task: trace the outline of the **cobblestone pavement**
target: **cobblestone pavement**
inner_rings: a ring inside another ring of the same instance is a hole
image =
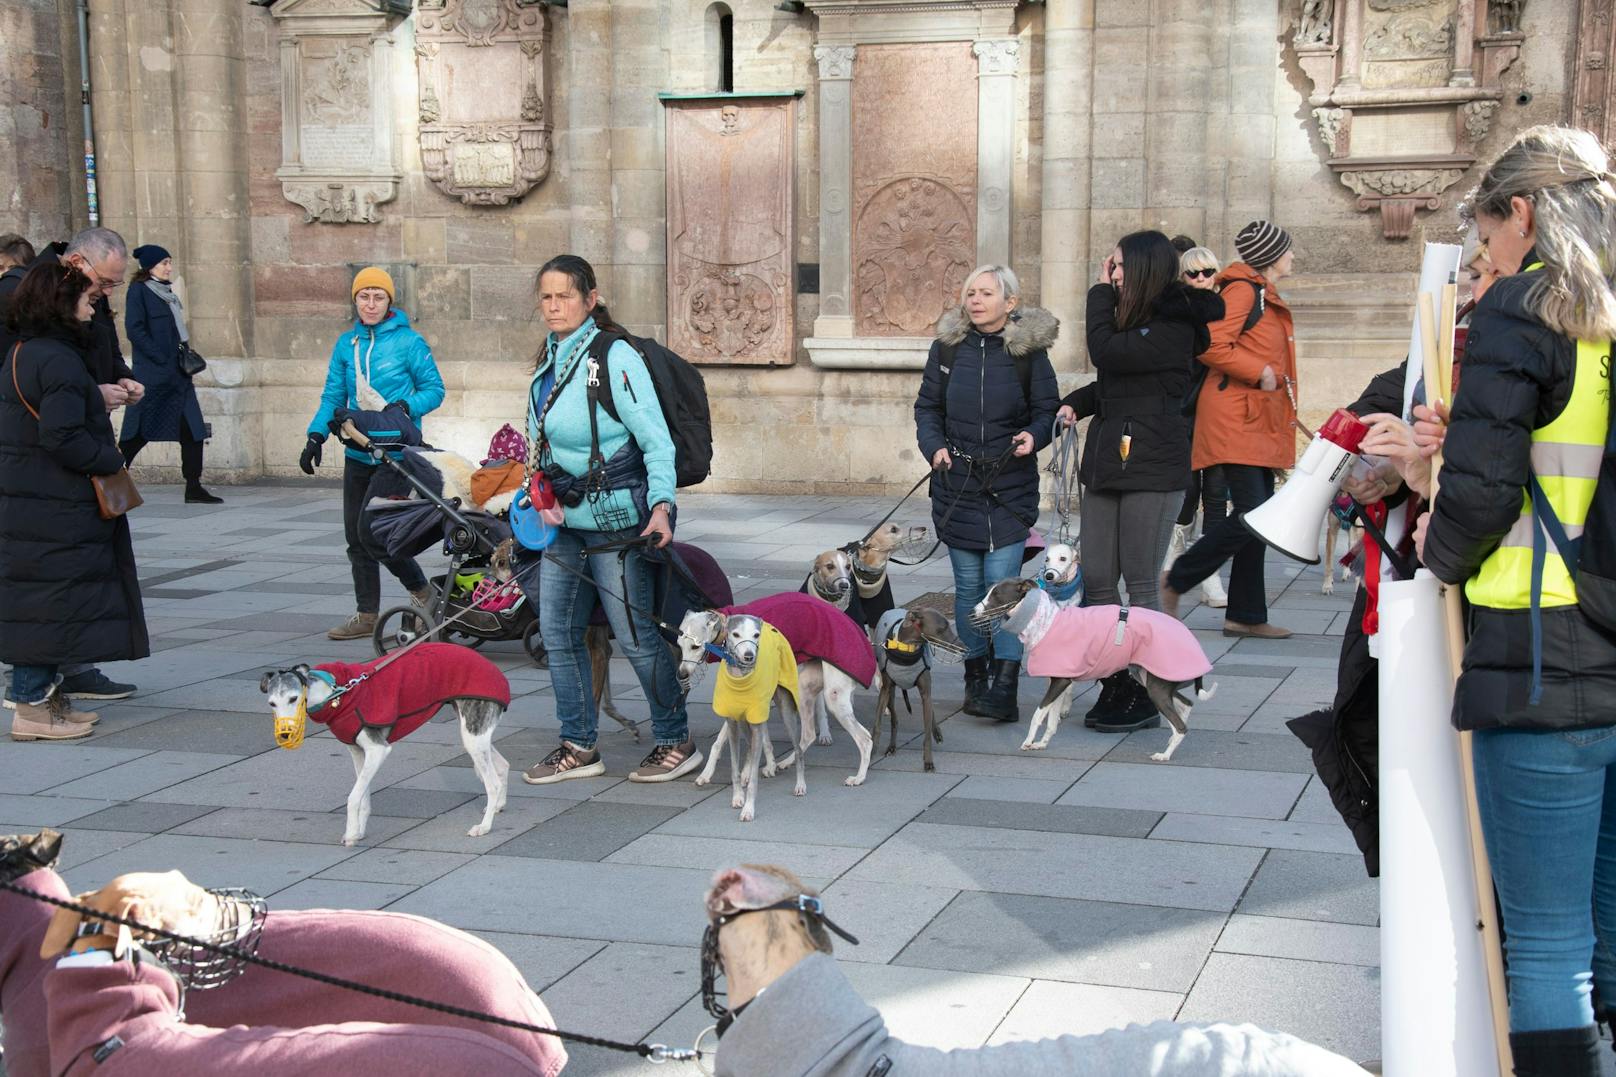
[[[1167,734],[1101,735],[1081,727],[1091,685],[1046,752],[1017,751],[1026,729],[962,716],[958,668],[939,671],[943,737],[934,774],[922,773],[917,743],[876,761],[863,788],[842,786],[857,758],[846,736],[809,754],[808,796],[794,799],[788,777],[763,784],[754,823],[740,824],[722,787],[632,785],[623,778],[647,750],[608,720],[601,725],[607,776],[538,788],[513,780],[509,805],[483,839],[464,835],[482,811],[482,793],[450,721],[439,720],[398,745],[375,781],[369,837],[354,849],[339,844],[352,773],[345,750],[322,730],[295,753],[276,750],[257,677],[269,665],[369,657],[369,642],[333,644],[322,633],[352,610],[338,492],[327,485],[226,488],[224,507],[184,506],[177,488],[144,488],[147,503],[132,516],[154,656],[106,672],[141,685],[133,700],[105,706],[96,735],[71,745],[0,742],[0,833],[54,825],[66,833],[64,874],[75,889],[93,888],[125,870],[180,868],[202,884],[252,886],[278,907],[385,907],[436,917],[489,938],[518,964],[563,1026],[608,1036],[688,1044],[708,1022],[698,1000],[702,891],[715,867],[741,861],[781,862],[824,890],[831,914],[864,942],[837,950],[846,971],[901,1036],[940,1046],[974,1045],[1169,1018],[1246,1021],[1290,1032],[1360,1059],[1379,1056],[1378,893],[1285,720],[1328,703],[1350,588],[1322,597],[1320,572],[1268,559],[1274,621],[1299,633],[1283,643],[1223,638],[1220,612],[1198,607],[1186,616],[1217,666],[1218,695],[1195,709],[1190,735],[1168,765],[1149,762]],[[813,554],[855,538],[888,507],[876,499],[684,496],[680,535],[718,558],[742,600],[798,587]],[[514,769],[529,765],[558,740],[549,678],[513,644],[490,644],[484,651],[508,671],[515,698],[497,736]],[[949,587],[945,558],[894,573],[897,599]],[[639,1073],[640,1061],[579,1048],[569,1073]],[[621,657],[611,672],[620,708],[648,728],[641,690]],[[715,732],[708,679],[692,699],[692,728],[700,740]],[[867,728],[874,697],[862,692],[856,708]],[[1024,715],[1042,685],[1023,679]],[[383,606],[405,598],[389,578]]]

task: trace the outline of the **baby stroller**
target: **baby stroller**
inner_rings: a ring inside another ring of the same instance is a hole
[[[500,544],[512,536],[508,524],[499,516],[462,507],[459,498],[444,499],[429,480],[434,469],[415,447],[375,442],[349,422],[339,432],[344,441],[367,453],[402,482],[400,491],[413,490],[421,500],[372,499],[361,522],[374,541],[394,557],[414,557],[440,543],[449,560],[445,573],[429,580],[432,598],[426,606],[402,605],[385,610],[378,616],[372,642],[379,657],[432,632],[441,631],[444,641],[477,648],[487,641],[519,641],[536,665],[546,664],[536,610],[514,581],[500,585],[489,571],[491,558]]]

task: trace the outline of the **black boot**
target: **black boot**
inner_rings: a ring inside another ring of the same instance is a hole
[[[1084,716],[1084,725],[1088,728],[1095,728],[1100,721],[1115,721],[1121,710],[1127,683],[1131,681],[1129,674],[1124,670],[1101,680],[1101,691],[1097,700]]]
[[[1601,1070],[1598,1054],[1599,1042],[1597,1025],[1585,1027],[1510,1034],[1509,1040],[1514,1058],[1515,1077],[1599,1077]]]
[[[974,658],[967,658],[964,662],[965,691],[964,714],[983,717],[983,700],[990,687],[990,656],[985,654]]]
[[[194,480],[187,483],[184,496],[185,504],[217,504],[222,503],[223,499],[212,494],[201,485],[200,481]]]
[[[1020,719],[1017,694],[1020,665],[1020,660],[999,660],[994,663],[995,671],[994,683],[984,697],[980,715],[1002,722],[1014,722]]]
[[[1097,721],[1095,727],[1096,731],[1108,733],[1126,733],[1160,726],[1161,717],[1142,685],[1129,674],[1124,671],[1125,682],[1119,693],[1118,709],[1113,717]]]

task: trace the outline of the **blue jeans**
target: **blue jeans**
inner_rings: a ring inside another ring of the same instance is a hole
[[[590,578],[592,583],[546,559],[518,548],[517,566],[519,583],[538,609],[563,739],[584,749],[595,747],[598,719],[584,634],[598,600],[602,607],[620,648],[630,661],[649,702],[656,745],[680,745],[688,739],[688,718],[669,647],[650,617],[655,600],[655,570],[641,550],[617,550],[585,556],[584,547],[637,537],[637,530],[618,532],[588,532],[562,527],[546,553]],[[623,596],[638,609],[626,608]]]
[[[13,701],[26,704],[35,704],[43,702],[48,696],[51,688],[58,680],[59,667],[55,665],[45,666],[16,666],[12,669],[10,694]]]
[[[1594,1023],[1590,991],[1596,981],[1606,1006],[1616,1002],[1616,957],[1608,943],[1616,937],[1616,727],[1564,732],[1502,729],[1476,731],[1473,741],[1477,794],[1486,845],[1501,909],[1508,969],[1510,1028],[1515,1033],[1587,1027]]]
[[[976,658],[987,654],[989,645],[970,622],[971,611],[986,594],[991,585],[1005,579],[1020,576],[1023,562],[1024,542],[987,551],[949,548],[949,555],[954,577],[956,600],[955,629],[964,647],[967,658]],[[994,657],[999,660],[1021,661],[1023,648],[1019,638],[1000,629],[995,632],[992,640]]]

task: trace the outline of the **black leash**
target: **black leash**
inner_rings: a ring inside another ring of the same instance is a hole
[[[146,924],[136,920],[95,909],[77,902],[57,898],[5,881],[0,881],[0,888],[60,908],[75,912],[89,919],[119,924],[144,933],[229,958],[336,987],[461,1018],[554,1037],[558,1039],[638,1055],[654,1063],[673,1061],[698,1061],[704,1054],[696,1049],[672,1048],[662,1044],[636,1044],[536,1025],[368,985],[293,965]]]
[[[973,473],[979,473],[979,484],[984,495],[1004,507],[991,490],[991,485],[1005,466],[1014,456],[1014,442],[988,467],[981,470],[975,457],[959,456],[966,465],[966,472],[957,491],[937,527],[938,537],[929,551],[916,561],[905,561],[894,556],[890,559],[891,563],[906,567],[922,565],[931,559],[942,545],[941,533],[964,497],[967,483]],[[925,483],[939,472],[935,469],[929,469],[902,498],[874,525],[856,545],[861,545],[897,513],[898,509]]]

